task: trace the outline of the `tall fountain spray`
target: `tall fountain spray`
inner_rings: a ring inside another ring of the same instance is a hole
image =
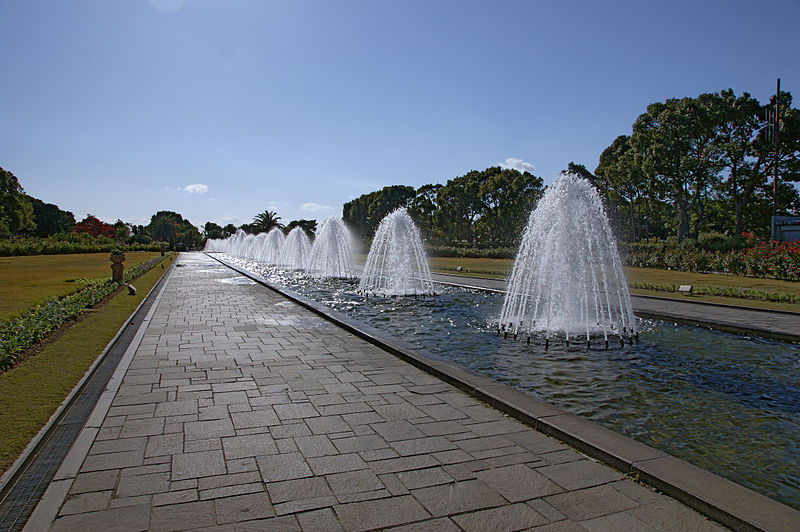
[[[587,348],[593,336],[603,337],[607,347],[610,336],[632,339],[638,335],[628,290],[616,244],[598,194],[591,184],[575,174],[560,174],[531,214],[511,275],[499,325],[507,334],[544,335],[546,344],[554,337],[563,337],[569,345],[569,340],[585,339]]]
[[[288,235],[282,247],[281,254],[278,266],[286,269],[299,270],[305,269],[310,251],[311,245],[309,240],[303,229],[299,227],[295,227]]]
[[[405,208],[398,208],[381,221],[376,233],[366,261],[358,289],[359,293],[367,295],[394,296],[415,295],[430,295],[434,294],[430,270],[419,232]]]
[[[314,278],[355,278],[355,272],[352,254],[352,237],[347,227],[341,219],[331,217],[323,221],[316,232],[315,239],[311,249],[307,270]]]
[[[270,265],[277,265],[280,261],[281,255],[286,236],[280,228],[275,227],[268,232],[257,259]]]

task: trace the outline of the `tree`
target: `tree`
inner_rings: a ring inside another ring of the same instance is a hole
[[[280,218],[277,213],[265,209],[265,211],[256,215],[250,225],[250,232],[255,234],[264,232],[268,232],[275,227],[283,229],[284,225],[279,222]]]
[[[45,203],[39,199],[27,196],[32,206],[36,225],[36,235],[42,237],[49,236],[61,232],[72,232],[76,223],[73,213],[68,211],[64,211],[54,204]]]
[[[131,230],[128,224],[119,219],[113,224],[114,232],[113,236],[115,240],[122,242],[126,241],[131,235]]]
[[[0,168],[0,238],[7,238],[14,235],[32,233],[36,228],[33,207],[26,195],[16,176],[12,173]]]
[[[308,220],[302,219],[300,220],[294,220],[290,222],[286,225],[285,230],[287,234],[296,227],[301,227],[309,238],[313,238],[315,234],[317,227],[317,220]]]
[[[210,221],[204,225],[204,234],[205,238],[210,239],[219,239],[223,238],[224,228],[215,223]]]
[[[233,224],[229,223],[223,227],[223,237],[227,237],[231,236],[235,234],[237,230],[236,226]]]
[[[721,110],[720,123],[715,141],[719,153],[721,169],[727,171],[727,181],[722,184],[722,194],[728,196],[734,210],[734,235],[742,235],[745,208],[753,201],[756,191],[763,179],[754,169],[751,160],[755,152],[753,143],[760,127],[759,115],[761,110],[759,103],[746,92],[737,98],[732,89],[722,91],[719,98]]]
[[[343,205],[343,221],[348,224],[353,232],[360,237],[369,237],[373,235],[381,220],[389,213],[400,207],[408,207],[416,192],[413,187],[401,185],[386,186],[381,190],[362,195]]]
[[[167,242],[174,245],[176,241],[178,233],[178,226],[183,220],[182,216],[174,212],[168,211],[159,211],[151,217],[150,225],[147,226],[147,230],[154,240],[158,241]]]
[[[76,224],[73,232],[78,233],[84,233],[93,236],[102,236],[110,238],[114,236],[114,227],[111,225],[103,222],[91,214],[87,214],[86,218]]]
[[[439,208],[437,201],[438,193],[443,185],[439,184],[426,184],[418,189],[408,208],[409,214],[420,229],[421,235],[425,238],[432,238],[435,226],[435,215]]]
[[[498,245],[507,246],[514,245],[523,232],[531,211],[544,192],[542,179],[528,172],[521,173],[517,170],[498,167],[491,167],[479,173],[476,177],[480,183],[478,190],[482,210],[480,214],[480,226],[483,231],[482,237]]]

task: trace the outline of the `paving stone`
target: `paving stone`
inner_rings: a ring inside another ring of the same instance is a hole
[[[344,529],[350,531],[357,531],[377,529],[397,525],[406,524],[426,519],[430,516],[421,505],[411,496],[403,496],[387,499],[377,500],[338,505],[334,509],[340,520]]]
[[[102,454],[114,452],[135,451],[144,451],[147,441],[147,437],[135,437],[133,438],[126,438],[102,441],[97,441],[92,444],[88,454]]]
[[[295,514],[302,530],[312,532],[317,531],[334,532],[343,530],[334,512],[331,508],[325,508],[321,509]]]
[[[140,505],[72,515],[64,516],[57,519],[50,530],[54,532],[68,532],[101,530],[109,532],[134,532],[148,530],[150,518],[150,505]]]
[[[172,480],[179,480],[224,474],[226,469],[222,451],[200,451],[202,452],[186,453],[173,455],[172,460]]]
[[[449,484],[411,490],[414,497],[421,502],[433,516],[439,517],[504,505],[508,502],[496,492],[479,480],[468,480]]]
[[[372,428],[387,441],[394,441],[416,439],[426,436],[414,425],[405,420],[397,420],[384,423],[379,423],[372,425]]]
[[[325,435],[315,435],[313,436],[303,436],[295,438],[294,440],[299,450],[303,455],[304,457],[309,458],[338,454],[337,449]]]
[[[454,449],[456,449],[456,445],[443,437],[434,437],[423,438],[390,442],[390,445],[402,456],[408,456],[422,454],[427,454]]]
[[[184,433],[187,440],[192,440],[216,438],[231,436],[236,434],[230,419],[216,419],[218,420],[201,421],[186,423],[184,425]]]
[[[616,532],[622,530],[629,532],[654,532],[656,529],[649,527],[628,513],[623,512],[613,514],[599,517],[581,522],[581,526],[592,532]],[[689,530],[686,527],[679,530]]]
[[[218,499],[214,502],[216,511],[217,521],[220,524],[239,522],[275,516],[273,507],[265,493],[255,493],[257,494],[240,495],[240,496]]]
[[[313,434],[329,434],[349,431],[350,427],[340,416],[336,415],[334,416],[325,416],[306,419],[306,424]]]
[[[355,471],[326,475],[327,481],[336,496],[366,492],[383,489],[384,485],[373,471],[365,470]]]
[[[165,455],[180,454],[183,450],[183,445],[184,441],[182,433],[169,434],[150,436],[147,440],[147,444],[145,454],[146,458]]]
[[[264,455],[275,454],[279,451],[269,434],[255,434],[257,435],[238,436],[222,438],[222,444],[226,460],[228,460]]]
[[[180,400],[156,404],[154,417],[176,416],[190,414],[198,414],[198,403],[196,399],[190,400]]]
[[[724,528],[712,522],[695,511],[670,498],[662,498],[658,501],[641,505],[636,508],[627,511],[630,515],[646,525],[656,530],[671,531],[720,531]]]
[[[271,435],[276,439],[291,438],[311,435],[311,432],[306,424],[302,422],[296,422],[294,423],[284,424],[270,428]]]
[[[267,427],[281,423],[274,411],[271,409],[262,409],[245,412],[232,413],[230,416],[236,429]]]
[[[202,501],[200,502],[194,502],[153,507],[152,512],[151,526],[150,530],[154,532],[163,531],[176,531],[215,525],[214,516],[214,503],[211,501]]]
[[[312,476],[312,472],[301,453],[289,453],[271,456],[258,456],[256,458],[262,477],[265,482],[273,482],[307,477]]]
[[[293,500],[299,500],[307,498],[315,498],[332,496],[334,495],[324,477],[314,477],[278,482],[272,482],[267,484],[267,489],[274,504],[281,503]]]
[[[89,512],[103,510],[107,508],[113,492],[109,490],[107,491],[82,493],[71,495],[60,509],[59,515],[65,515]]]
[[[637,507],[637,503],[611,487],[608,484],[550,496],[545,498],[546,502],[571,519],[581,521]]]
[[[128,497],[165,492],[170,490],[170,472],[159,472],[150,474],[138,475],[122,475],[116,490],[116,496],[121,497]]]
[[[465,532],[482,532],[488,530],[506,530],[510,531],[527,529],[539,525],[547,524],[548,520],[539,514],[529,506],[522,504],[514,504],[455,516],[451,517]]]
[[[590,460],[580,460],[578,461],[537,468],[537,471],[551,479],[563,487],[569,490],[579,489],[616,481],[624,477],[624,475],[606,466]]]
[[[476,473],[476,477],[492,487],[511,502],[518,502],[555,494],[564,491],[558,485],[537,471],[521,464],[512,466],[484,470]]]
[[[216,476],[206,477],[194,480],[196,486],[201,490],[206,490],[228,486],[232,486],[249,483],[256,483],[261,481],[261,475],[256,471],[232,474],[229,470],[228,474]]]
[[[148,419],[140,419],[126,420],[122,427],[120,434],[120,438],[130,438],[140,436],[147,436],[161,434],[164,428],[164,419],[160,418],[150,418]]]
[[[116,486],[117,479],[119,475],[119,470],[113,470],[92,472],[83,472],[78,474],[75,478],[70,488],[70,493],[82,493],[86,492],[110,490]]]
[[[334,444],[340,453],[360,452],[388,448],[389,444],[384,439],[377,435],[365,435],[356,437],[340,438],[334,440]]]
[[[88,455],[85,460],[81,468],[82,472],[116,469],[141,465],[143,463],[144,455],[143,451],[129,451],[125,452],[111,453],[97,455]]]
[[[351,454],[342,454],[308,459],[308,463],[315,475],[325,475],[335,473],[365,469],[369,467],[359,455],[353,453]]]
[[[404,486],[409,489],[413,489],[451,483],[455,480],[440,467],[434,468],[430,468],[404,472],[397,473],[397,477],[401,480]]]
[[[421,531],[430,532],[460,532],[462,529],[449,518],[438,518],[418,522],[412,524],[389,528],[393,532],[417,532]]]
[[[151,504],[154,506],[159,506],[177,504],[189,502],[193,502],[198,500],[198,491],[195,489],[187,489],[183,490],[179,490],[162,493],[154,494],[151,499]]]
[[[313,405],[306,403],[293,403],[291,404],[286,404],[274,405],[275,412],[280,420],[299,419],[320,416],[319,412],[315,409]]]

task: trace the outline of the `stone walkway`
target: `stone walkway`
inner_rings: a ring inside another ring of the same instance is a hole
[[[219,530],[362,530],[397,527],[409,530],[707,530],[719,528],[694,511],[521,424],[200,254],[182,254],[138,343],[120,385],[97,429],[87,426],[26,528],[33,530]]]

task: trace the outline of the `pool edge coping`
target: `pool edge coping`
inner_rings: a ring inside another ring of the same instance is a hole
[[[536,430],[549,435],[625,474],[643,482],[713,519],[736,530],[790,531],[800,529],[800,511],[720,476],[592,422],[485,377],[456,366],[428,351],[385,333],[286,288],[278,286],[255,274],[231,264],[209,253],[204,254],[244,276],[298,304],[340,327],[488,404]]]

